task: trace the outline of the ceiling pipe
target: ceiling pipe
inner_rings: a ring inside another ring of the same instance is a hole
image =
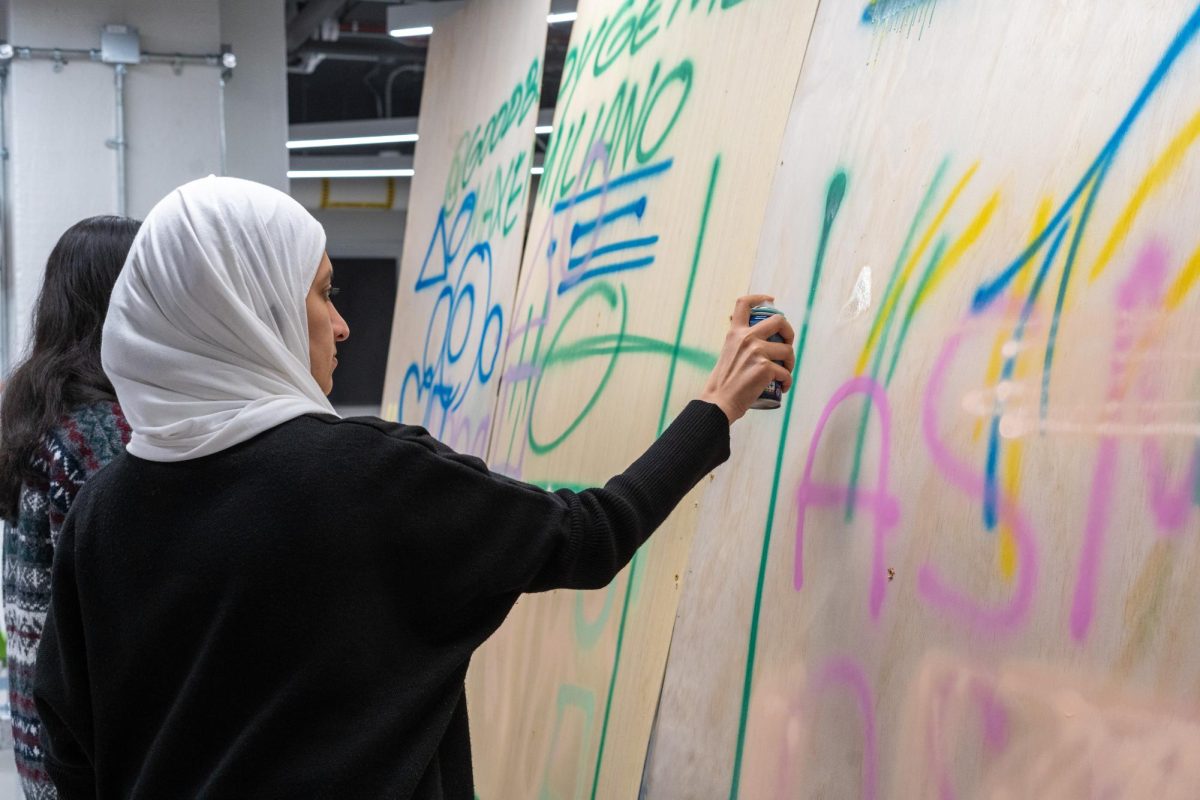
[[[393,85],[396,78],[399,74],[414,73],[424,73],[424,64],[402,64],[391,70],[385,82],[384,99],[385,112],[384,116],[390,119],[393,115]]]
[[[291,54],[307,41],[326,19],[334,17],[343,4],[345,0],[311,0],[287,26],[287,52]]]
[[[425,49],[411,48],[385,40],[358,40],[351,42],[347,41],[327,42],[306,42],[300,45],[293,54],[301,56],[318,55],[331,59],[379,62],[399,62],[424,63]]]

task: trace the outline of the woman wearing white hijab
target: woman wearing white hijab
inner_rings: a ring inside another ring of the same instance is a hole
[[[39,654],[36,694],[48,769],[63,797],[370,797],[469,798],[474,795],[463,679],[472,653],[499,626],[521,592],[607,585],[695,482],[728,457],[728,431],[771,378],[790,384],[792,331],[780,316],[749,328],[748,308],[765,297],[739,299],[723,352],[705,390],[633,466],[600,489],[550,493],[491,474],[480,460],[451,452],[419,428],[372,419],[340,420],[328,403],[338,343],[350,332],[332,304],[332,274],[321,226],[291,198],[268,187],[212,176],[176,189],[148,214],[114,290],[103,336],[103,363],[133,430],[128,450],[85,485],[63,530],[54,566],[52,603]]]

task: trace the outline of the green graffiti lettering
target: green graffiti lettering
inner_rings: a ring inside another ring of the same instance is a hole
[[[633,0],[626,0],[616,11],[601,44],[597,49],[596,59],[593,68],[593,76],[598,78],[624,54],[632,39],[637,27],[637,16],[632,13]],[[617,38],[609,38],[615,34]]]
[[[682,62],[666,75],[653,94],[647,97],[639,125],[637,145],[637,159],[640,164],[644,164],[653,159],[673,129],[689,97],[693,81],[693,65],[690,59]],[[644,140],[649,121],[663,93],[673,82],[679,82],[682,88],[673,112],[652,147],[644,148]]]
[[[660,28],[657,24],[647,30],[649,26],[657,16],[660,9],[660,0],[648,0],[639,18],[636,33],[630,45],[630,55],[635,56],[650,41],[656,36]]]
[[[540,62],[536,57],[528,70],[526,77],[524,91],[524,99],[520,109],[519,121],[523,121],[532,107],[536,106],[540,98],[541,74]]]
[[[573,123],[567,133],[565,157],[557,164],[559,173],[557,199],[564,197],[569,193],[576,180],[575,176],[568,168],[587,119],[586,110],[577,124]]]
[[[504,201],[502,228],[502,236],[507,237],[512,231],[518,222],[524,205],[521,201],[525,196],[529,182],[526,178],[526,152],[521,152],[513,161],[509,171],[509,189]]]
[[[616,580],[610,583],[605,591],[604,603],[596,619],[588,620],[585,613],[584,604],[585,593],[581,591],[575,592],[574,621],[574,630],[576,642],[581,649],[585,651],[590,650],[599,640],[612,613],[616,591]]]
[[[609,282],[600,281],[590,286],[581,294],[567,312],[551,340],[545,356],[545,364],[535,384],[530,402],[528,433],[530,448],[535,454],[542,455],[555,449],[568,439],[589,414],[608,386],[620,354],[623,335],[626,328],[628,307],[625,287],[621,286],[618,293]],[[596,388],[580,413],[570,422],[562,433],[547,442],[538,441],[533,429],[533,424],[538,396],[546,375],[550,372],[550,363],[563,333],[575,315],[583,305],[596,296],[603,300],[611,310],[620,307],[620,322],[617,341],[605,371]]]

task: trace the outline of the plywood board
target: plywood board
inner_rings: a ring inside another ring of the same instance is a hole
[[[599,485],[628,465],[701,387],[724,335],[735,297],[745,292],[775,159],[817,4],[812,0],[585,2],[579,5],[533,217],[507,347],[490,459],[493,467],[525,480],[556,487]],[[483,799],[542,796],[619,798],[636,796],[695,516],[691,499],[607,590],[527,597],[475,659],[468,687],[479,794]]]
[[[484,456],[499,379],[498,370],[522,253],[549,0],[472,0],[459,13],[438,22],[429,45],[403,251],[382,408],[383,417],[423,426],[458,451]]]
[[[1194,0],[1101,1],[862,0],[821,4],[786,134],[752,283],[773,290],[800,330],[796,390],[770,426],[756,428],[706,493],[667,671],[646,791],[654,798],[1194,797],[1200,763],[1200,449],[1200,90],[1200,9]]]

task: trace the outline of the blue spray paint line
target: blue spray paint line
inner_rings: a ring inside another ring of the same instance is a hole
[[[674,163],[672,158],[617,177],[598,186],[556,203],[553,210],[556,215],[605,193],[663,173],[669,170]]]
[[[464,198],[457,213],[451,231],[446,229],[446,208],[439,209],[437,222],[419,272],[414,291],[419,292],[448,278],[449,267],[455,260],[465,238],[473,217],[477,202],[477,193],[471,190]],[[430,260],[435,251],[435,246],[440,244],[440,261],[441,273],[426,275]],[[452,235],[461,230],[460,234],[452,245]],[[466,220],[459,226],[465,215]]]
[[[1049,391],[1057,336],[1066,295],[1081,241],[1086,231],[1096,199],[1107,177],[1110,168],[1133,125],[1180,56],[1200,31],[1200,6],[1197,7],[1171,43],[1122,121],[1085,174],[1041,233],[998,277],[982,285],[976,292],[972,305],[973,312],[977,313],[994,301],[1007,287],[1019,272],[1044,245],[1051,232],[1057,229],[1067,215],[1087,192],[1076,233],[1063,269],[1044,357],[1039,413],[1042,419],[1046,418],[1050,402]]]
[[[568,270],[573,270],[583,265],[594,258],[625,250],[652,246],[658,242],[660,237],[656,235],[625,240],[598,247],[586,254],[572,258],[568,265]]]
[[[1200,32],[1200,5],[1198,5],[1166,51],[1125,116],[1095,160],[1044,229],[1026,249],[995,278],[979,287],[973,299],[972,308],[974,312],[982,311],[999,297],[1020,271],[1045,244],[1052,232],[1057,229],[1092,180],[1097,179],[1094,191],[1098,192],[1107,173],[1106,163],[1111,161],[1126,139],[1131,128],[1178,59]],[[1085,227],[1086,220],[1081,216],[1080,227]]]
[[[998,410],[994,410],[990,427],[985,476],[983,515],[985,528],[989,531],[994,531],[998,522],[998,466],[1000,451],[1000,417]],[[1071,219],[1067,218],[1059,229],[1036,276],[1022,309],[1012,340],[1019,345],[1025,334],[1026,327],[1035,307],[1036,299],[1042,290],[1047,276],[1071,225]],[[1001,382],[1011,380],[1014,374],[1018,353],[1007,356],[1001,372]]]
[[[625,261],[597,267],[580,272],[573,273],[561,281],[557,289],[557,294],[561,296],[584,281],[607,274],[644,268],[651,265],[656,261],[654,256],[647,257]]]
[[[597,231],[604,226],[610,225],[626,217],[631,216],[639,221],[643,218],[648,204],[648,198],[644,195],[639,199],[605,213],[602,217],[575,224],[572,229],[570,241],[572,247],[577,244],[580,239]]]

